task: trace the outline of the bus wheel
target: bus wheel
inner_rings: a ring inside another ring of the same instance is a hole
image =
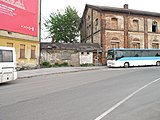
[[[160,61],[157,61],[156,64],[158,66],[160,66]]]
[[[125,68],[128,68],[129,67],[129,63],[127,62],[125,62],[124,65]]]

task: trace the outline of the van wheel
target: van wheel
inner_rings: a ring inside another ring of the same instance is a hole
[[[129,63],[127,61],[125,64],[124,62],[124,67],[127,68],[129,67]]]
[[[158,66],[160,66],[160,61],[157,61],[156,64]]]

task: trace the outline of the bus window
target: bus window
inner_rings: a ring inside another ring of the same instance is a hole
[[[124,52],[122,51],[116,51],[116,60],[120,59],[120,58],[124,57]]]
[[[0,50],[0,62],[13,62],[13,54],[11,50]]]
[[[149,57],[153,57],[156,56],[155,51],[151,50],[152,51],[148,51],[148,55]]]
[[[13,62],[13,54],[11,50],[3,50],[2,53],[3,62]]]
[[[143,49],[142,53],[142,57],[148,57],[148,51],[144,51]]]
[[[134,54],[136,55],[133,57],[141,57],[142,55],[142,51],[139,51],[135,50]]]

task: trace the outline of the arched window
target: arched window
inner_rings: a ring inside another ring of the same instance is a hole
[[[158,32],[158,26],[156,21],[153,21],[152,24],[152,32]]]
[[[111,21],[111,29],[118,29],[118,19],[116,18],[112,18]]]
[[[139,31],[139,21],[137,20],[133,20],[133,30],[135,31]]]

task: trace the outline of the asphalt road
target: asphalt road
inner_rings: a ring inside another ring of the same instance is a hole
[[[0,85],[0,120],[159,120],[160,118],[160,67],[140,67],[136,68],[115,68],[110,68],[80,72],[60,74],[40,76],[36,77],[20,79],[9,83]]]

